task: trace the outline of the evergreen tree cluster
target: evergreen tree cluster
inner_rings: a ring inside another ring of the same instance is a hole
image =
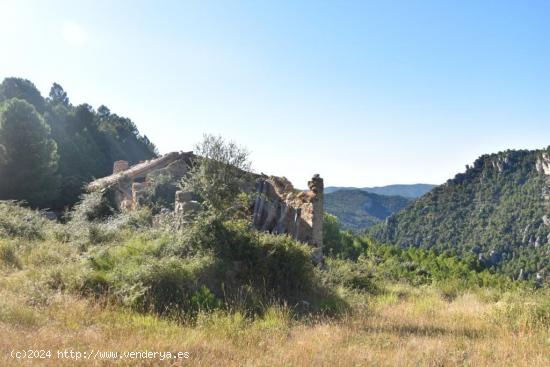
[[[0,85],[0,200],[23,200],[33,206],[61,209],[75,203],[80,195],[85,184],[95,178],[106,176],[112,172],[113,161],[126,160],[133,163],[152,158],[158,154],[156,148],[146,136],[142,136],[132,120],[113,113],[102,104],[96,111],[89,104],[72,105],[65,90],[59,84],[53,83],[48,98],[43,98],[33,83],[28,80],[19,78],[6,78]]]

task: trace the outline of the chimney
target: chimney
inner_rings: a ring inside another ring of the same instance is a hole
[[[316,173],[308,183],[309,189],[313,192],[314,196],[312,203],[313,208],[312,229],[312,243],[315,247],[313,255],[314,261],[319,264],[323,262],[323,232],[324,210],[324,183],[322,178]]]
[[[113,165],[113,174],[115,174],[126,170],[129,168],[129,164],[128,161],[120,160],[116,161],[115,161]]]

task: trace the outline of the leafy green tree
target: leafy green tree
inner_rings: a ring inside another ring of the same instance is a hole
[[[97,129],[93,113],[88,110],[89,107],[74,107],[59,103],[53,103],[50,99],[47,112],[44,116],[47,122],[51,127],[52,131],[51,135],[58,145],[59,161],[58,173],[62,178],[59,199],[52,205],[56,208],[62,208],[77,201],[82,192],[83,186],[95,177],[101,177],[107,175],[111,172],[112,163],[105,154],[105,141],[102,135]]]
[[[323,232],[323,250],[325,253],[325,255],[331,256],[336,256],[342,252],[343,243],[342,234],[342,230],[340,222],[337,217],[329,213],[325,213],[324,217]]]
[[[27,200],[31,205],[43,205],[56,195],[58,179],[56,174],[58,159],[56,142],[50,138],[50,128],[32,105],[25,101],[15,98],[4,102],[0,112],[0,145],[4,147],[4,161],[0,166],[0,198],[5,199]]]
[[[201,198],[206,206],[218,213],[226,214],[239,205],[241,201],[240,194],[246,186],[253,182],[250,172],[249,152],[245,149],[238,146],[233,142],[227,142],[221,136],[205,135],[202,142],[195,146],[196,157],[188,174],[182,181],[181,185],[183,190],[194,192]]]
[[[325,212],[324,218],[323,233],[323,251],[327,257],[328,256],[336,258],[356,260],[367,247],[368,245],[368,238],[356,235],[355,235],[350,231],[343,231],[339,219],[335,216]]]

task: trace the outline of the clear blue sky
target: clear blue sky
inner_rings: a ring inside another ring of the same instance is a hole
[[[32,80],[45,95],[53,81],[63,85],[73,103],[106,104],[113,112],[130,117],[161,151],[190,150],[203,133],[220,134],[250,148],[255,170],[289,177],[300,188],[313,173],[321,173],[327,185],[369,186],[396,183],[442,183],[480,155],[510,148],[541,148],[550,145],[550,2],[546,1],[234,1],[0,1],[0,76],[20,76]]]

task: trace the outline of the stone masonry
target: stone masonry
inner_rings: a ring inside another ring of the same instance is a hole
[[[316,173],[308,183],[309,191],[295,190],[290,181],[283,177],[260,175],[254,175],[256,182],[255,190],[252,180],[250,188],[243,188],[246,192],[255,191],[256,197],[252,204],[253,224],[256,229],[276,234],[288,234],[299,241],[310,244],[314,249],[313,258],[316,263],[322,262],[323,231],[324,208],[323,203],[323,179]],[[112,175],[91,182],[87,187],[88,192],[112,190],[114,199],[114,205],[120,210],[131,210],[139,207],[149,184],[148,179],[149,175],[161,170],[167,170],[176,178],[184,177],[195,156],[190,152],[173,152],[152,160],[147,161],[131,166],[125,161],[118,161],[114,162]],[[193,193],[178,191],[175,196],[174,211],[181,219],[181,224],[189,222],[192,218],[194,213],[200,209],[200,204],[193,200]]]
[[[317,173],[308,184],[310,191],[303,191],[295,190],[290,181],[283,177],[269,176],[260,177],[257,181],[256,191],[257,195],[254,205],[253,214],[253,225],[259,230],[266,231],[277,234],[288,234],[300,241],[314,246],[314,259],[317,263],[322,261],[323,232],[323,218],[324,214],[323,201],[323,181]]]

